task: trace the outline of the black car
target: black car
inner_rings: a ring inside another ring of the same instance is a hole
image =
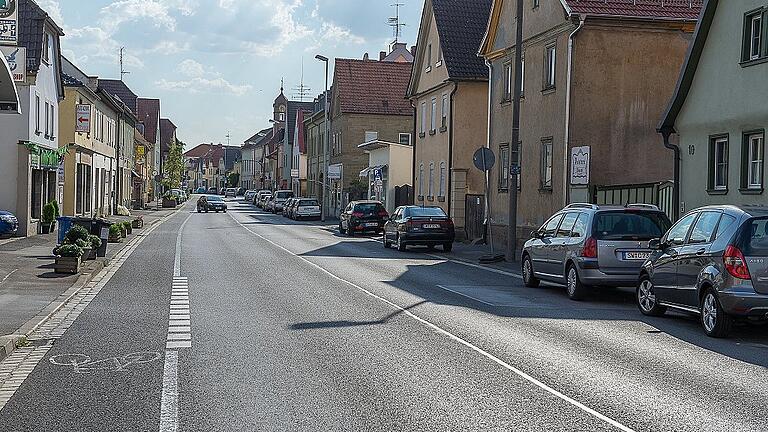
[[[216,195],[204,195],[199,198],[197,202],[197,213],[204,212],[214,211],[218,213],[219,211],[227,212],[227,206],[224,200],[220,196]]]
[[[339,228],[340,233],[353,236],[357,233],[373,232],[378,233],[382,232],[389,215],[382,203],[378,201],[352,201],[340,215]]]
[[[455,230],[453,220],[439,207],[402,206],[396,209],[392,216],[385,224],[383,238],[384,248],[390,248],[394,242],[398,250],[405,251],[407,246],[420,245],[431,247],[441,245],[444,251],[450,252],[455,238]]]
[[[768,322],[768,208],[760,206],[740,206],[722,205],[699,208],[685,215],[659,240],[654,240],[650,246],[657,250],[643,266],[636,293],[637,304],[642,314],[654,316],[663,315],[668,309],[700,315],[701,324],[707,335],[714,337],[727,337],[735,320]]]

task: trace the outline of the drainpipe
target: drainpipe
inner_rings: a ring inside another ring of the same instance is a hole
[[[675,133],[674,128],[666,126],[659,130],[663,137],[664,143],[664,147],[673,151],[674,153],[674,169],[673,173],[674,177],[673,194],[673,206],[672,213],[673,221],[675,221],[679,218],[680,208],[680,179],[681,151],[679,146],[671,143],[670,138],[673,133]]]
[[[414,99],[410,99],[410,104],[413,110],[413,116],[412,153],[412,180],[411,184],[412,188],[412,193],[411,197],[409,204],[414,205],[416,201],[415,196],[416,188],[415,190],[416,182],[416,144],[419,138],[417,131],[417,122],[418,114],[416,106],[414,103]]]
[[[458,89],[458,83],[453,81],[454,87],[449,96],[450,109],[449,130],[449,148],[447,166],[447,187],[446,206],[448,209],[449,216],[455,219],[455,215],[451,215],[452,211],[452,174],[453,161],[452,157],[453,153],[454,131],[454,124],[455,102],[454,97]],[[465,233],[466,231],[466,219],[465,221]]]
[[[492,123],[491,119],[493,96],[493,64],[485,57],[485,63],[488,70],[488,104],[487,127],[487,148],[492,148]],[[491,245],[493,251],[492,215],[490,201],[490,191],[487,187],[486,194],[487,194],[486,203],[487,237]],[[489,172],[485,172],[486,180],[486,185],[490,184]],[[508,164],[511,166],[511,156]],[[502,170],[501,165],[498,169]]]
[[[568,42],[568,57],[567,74],[565,126],[565,135],[563,161],[563,195],[564,205],[567,205],[569,200],[569,153],[570,131],[571,94],[572,90],[573,49],[574,36],[582,29],[586,20],[586,16],[577,15],[578,24],[575,30],[569,35]]]

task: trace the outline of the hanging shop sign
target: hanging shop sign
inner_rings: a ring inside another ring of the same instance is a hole
[[[26,146],[30,154],[30,166],[34,169],[45,169],[58,170],[67,154],[68,154],[70,145],[63,146],[56,149],[52,149],[44,147],[32,142],[26,142],[24,141],[19,144]]]
[[[7,61],[9,69],[12,75],[14,82],[19,83],[26,83],[26,47],[4,46],[0,46],[0,50]]]
[[[18,42],[18,5],[17,0],[0,0],[0,44],[7,45],[16,45]]]

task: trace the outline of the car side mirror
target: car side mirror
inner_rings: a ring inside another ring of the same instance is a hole
[[[662,239],[653,239],[649,241],[649,248],[653,250],[662,250],[664,249],[664,245],[661,240]]]
[[[532,231],[530,235],[532,237],[530,238],[540,239],[543,237],[540,231]]]

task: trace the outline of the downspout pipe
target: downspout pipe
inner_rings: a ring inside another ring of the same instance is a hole
[[[455,95],[458,89],[458,82],[454,81],[453,84],[454,86],[449,97],[450,108],[449,131],[449,148],[447,166],[447,187],[446,206],[448,209],[448,213],[451,218],[455,219],[455,217],[452,206],[452,179],[453,157],[454,138],[455,124],[454,120],[455,108]],[[466,219],[465,221],[465,234],[466,232]]]
[[[569,152],[570,134],[571,99],[572,87],[573,58],[574,40],[575,36],[584,26],[586,20],[586,16],[576,15],[576,19],[578,20],[578,24],[575,30],[569,34],[568,43],[568,55],[567,76],[566,93],[565,116],[565,134],[563,160],[563,206],[567,205],[569,201],[569,164],[570,156]]]
[[[665,126],[658,131],[663,135],[664,147],[673,151],[674,155],[673,178],[674,183],[673,186],[673,206],[672,213],[673,221],[678,220],[680,212],[680,187],[681,155],[681,150],[679,146],[670,142],[671,135],[675,133],[674,128]]]
[[[418,114],[414,99],[410,99],[410,104],[413,110],[413,114],[412,155],[412,164],[411,193],[410,200],[409,204],[414,205],[416,201],[415,192],[416,194],[416,145],[419,138],[417,132],[417,122]]]
[[[493,66],[492,62],[485,58],[485,63],[488,70],[488,104],[487,127],[487,140],[486,147],[490,149],[492,148],[492,120],[491,116],[492,104],[494,99],[493,92]],[[487,237],[492,245],[493,234],[492,231],[492,214],[490,200],[490,190],[486,190],[487,195],[486,204]],[[486,184],[490,184],[489,172],[486,172]],[[503,169],[500,165],[498,169],[502,170]],[[511,156],[509,163],[511,166]]]

